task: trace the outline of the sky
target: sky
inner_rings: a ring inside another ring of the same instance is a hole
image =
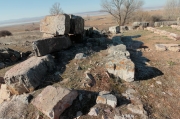
[[[58,2],[61,4],[61,8],[62,8],[64,12],[69,14],[72,13],[77,13],[84,12],[101,10],[101,5],[100,7],[101,0],[0,0],[0,21],[15,19],[25,18],[38,17],[48,15],[51,7],[54,3]],[[156,7],[163,6],[166,0],[144,0],[145,3],[143,7]]]

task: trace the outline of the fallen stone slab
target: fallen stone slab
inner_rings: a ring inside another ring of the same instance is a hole
[[[166,51],[167,50],[176,52],[180,52],[180,45],[178,44],[155,44],[156,50],[161,51]]]
[[[70,15],[70,34],[83,34],[84,30],[84,19],[82,17],[73,15]]]
[[[42,21],[41,19],[40,26],[40,32],[51,34],[55,36],[61,35],[68,34],[70,30],[70,16],[66,14],[61,14],[63,15],[46,16]]]
[[[116,34],[116,33],[120,33],[120,27],[118,26],[111,26],[113,27],[109,27],[109,32]]]
[[[28,96],[30,95],[20,95],[18,96],[13,96],[13,98],[11,100],[3,102],[4,103],[0,104],[0,119],[25,119],[26,117],[27,109],[29,101],[28,103]]]
[[[49,38],[35,41],[34,43],[33,41],[33,49],[35,53],[35,55],[39,57],[42,56],[46,55],[51,53],[60,51],[60,50],[69,48],[72,44],[72,43],[69,37],[65,36],[61,36],[59,37]]]
[[[68,107],[72,105],[73,100],[78,96],[78,92],[74,90],[70,90],[65,88],[59,87],[47,86],[34,100],[33,98],[32,104],[36,107],[43,113],[49,117],[51,119],[59,119],[59,117]]]
[[[51,55],[45,55],[47,56],[40,57],[36,57],[34,56],[28,59],[27,60],[16,65],[6,72],[4,78],[5,82],[7,85],[12,94],[20,94],[28,92],[31,92],[35,90],[40,84],[42,80],[42,79],[48,71],[52,71],[55,65],[54,66],[54,61]]]

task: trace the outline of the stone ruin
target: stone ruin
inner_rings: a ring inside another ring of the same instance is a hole
[[[146,30],[150,31],[157,34],[164,36],[166,36],[171,39],[176,40],[180,40],[180,35],[178,34],[173,33],[165,31],[166,30],[161,30],[151,27],[147,27]]]
[[[41,21],[40,26],[40,31],[43,32],[43,39],[38,40],[32,43],[33,50],[35,55],[24,61],[14,66],[9,70],[5,73],[4,79],[5,83],[9,90],[10,91],[5,90],[7,95],[6,99],[1,100],[2,104],[0,107],[1,113],[0,114],[0,118],[12,117],[15,118],[20,118],[14,109],[18,108],[17,103],[21,104],[22,109],[19,111],[23,113],[29,102],[27,101],[29,97],[27,94],[23,95],[21,94],[27,93],[31,93],[37,89],[40,84],[43,77],[48,73],[54,70],[56,66],[52,55],[49,55],[56,52],[60,52],[61,50],[69,48],[74,42],[84,42],[84,39],[87,43],[87,46],[92,47],[92,45],[103,46],[106,40],[103,36],[107,34],[103,31],[100,31],[93,27],[84,27],[84,19],[79,16],[70,15],[62,14],[64,15],[47,16]],[[78,91],[74,90],[67,89],[60,86],[57,87],[53,86],[48,86],[43,89],[41,93],[30,102],[39,110],[47,116],[52,119],[58,119],[61,114],[71,105],[78,95]],[[133,48],[131,44],[126,47],[126,43],[121,41],[121,36],[114,36],[112,39],[112,45],[108,51],[108,55],[105,59],[105,67],[108,73],[113,75],[127,82],[132,82],[135,78],[135,65],[130,58],[130,54],[127,50],[127,48]],[[110,93],[100,93],[98,97],[96,101],[97,104],[105,104],[109,105],[114,109],[117,105],[117,97]],[[3,113],[10,109],[11,105],[13,105],[14,114],[6,113],[8,114]],[[19,95],[24,98],[19,98],[18,96],[14,96],[12,100],[4,101],[9,97],[12,95]],[[118,33],[118,28],[116,27],[111,28],[114,33]],[[91,110],[96,112],[96,109],[92,108]],[[94,113],[89,112],[89,115],[93,115]],[[103,103],[101,99],[104,99]],[[141,44],[137,46],[140,47]]]

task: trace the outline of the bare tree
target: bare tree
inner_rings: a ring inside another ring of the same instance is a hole
[[[124,25],[127,21],[127,19],[130,19],[134,12],[138,10],[140,8],[141,8],[144,3],[143,0],[102,0],[101,5],[103,9],[114,17],[116,21],[119,25],[119,26]]]
[[[176,18],[180,16],[180,0],[166,0],[165,6],[164,7],[165,17],[169,20],[173,20],[178,19]]]
[[[64,13],[60,6],[60,3],[54,3],[51,9],[50,10],[50,14],[53,15],[63,14]]]

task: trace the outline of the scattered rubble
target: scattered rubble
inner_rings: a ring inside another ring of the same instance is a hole
[[[98,116],[99,111],[97,107],[92,107],[94,108],[91,108],[89,113],[88,114],[88,115],[93,116]]]
[[[59,87],[47,86],[34,100],[33,98],[32,104],[36,107],[43,113],[49,117],[51,119],[59,119],[59,116],[63,113],[65,109],[72,105],[73,100],[76,99],[76,98],[78,95],[77,91],[73,90],[70,90],[65,88]]]

